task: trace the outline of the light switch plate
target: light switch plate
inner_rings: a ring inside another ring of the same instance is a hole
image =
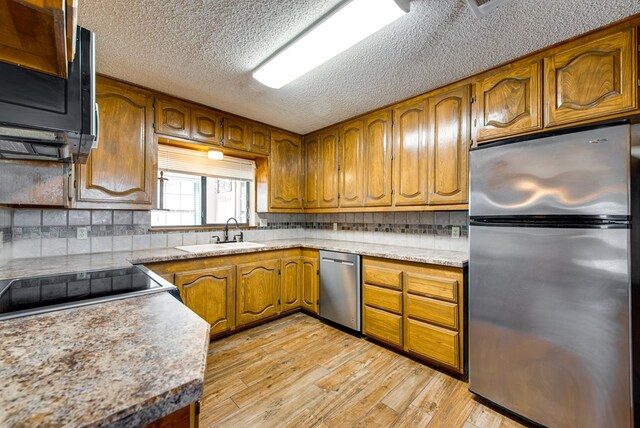
[[[81,227],[77,228],[77,239],[80,240],[84,240],[88,239],[88,231],[86,227]]]
[[[453,239],[457,239],[460,238],[460,227],[458,226],[452,226],[451,229],[451,236]]]
[[[338,227],[336,222],[334,222],[333,225],[333,231],[338,231]]]

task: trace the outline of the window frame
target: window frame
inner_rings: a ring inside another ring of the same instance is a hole
[[[181,171],[176,171],[168,169],[158,169],[158,175],[157,180],[160,180],[160,172],[179,174],[200,178],[200,204],[201,202],[200,216],[201,224],[195,225],[151,225],[152,229],[180,228],[181,229],[207,229],[221,227],[225,227],[227,223],[207,223],[207,178],[239,181],[245,183],[247,187],[246,210],[246,222],[238,222],[238,227],[251,227],[252,215],[252,205],[251,200],[253,195],[251,189],[254,180],[246,180],[210,174],[204,175]],[[167,209],[156,207],[151,211],[171,211]],[[162,198],[158,195],[158,203],[164,199],[164,195]],[[161,190],[159,185],[157,186],[158,192],[166,187],[163,186]]]

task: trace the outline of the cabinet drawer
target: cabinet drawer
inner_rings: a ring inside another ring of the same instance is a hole
[[[365,304],[363,312],[363,334],[373,337],[393,345],[402,346],[402,316],[367,306]]]
[[[443,300],[447,300],[453,302],[457,302],[457,297],[458,280],[452,279],[411,273],[407,273],[407,292],[435,298]]]
[[[375,266],[369,266],[365,264],[363,268],[363,282],[384,287],[391,288],[398,290],[402,290],[402,271],[400,270],[391,269]]]
[[[407,316],[412,318],[430,322],[454,329],[458,329],[458,304],[441,301],[430,298],[418,296],[408,295],[407,298],[405,310]]]
[[[454,368],[459,369],[459,335],[457,332],[435,326],[419,321],[410,319],[406,319],[406,339],[405,341],[407,350]]]
[[[367,284],[364,284],[363,289],[363,300],[365,305],[371,306],[398,314],[402,314],[402,293],[399,291],[392,290]]]

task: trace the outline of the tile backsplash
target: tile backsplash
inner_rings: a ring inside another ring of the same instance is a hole
[[[214,235],[222,236],[222,231],[152,231],[151,226],[151,213],[147,211],[37,209],[16,209],[0,207],[0,230],[3,234],[3,246],[0,252],[1,259],[134,250],[209,243]],[[244,231],[245,240],[263,240],[307,237],[385,243],[396,245],[425,246],[465,250],[468,232],[468,215],[466,211],[444,211],[440,212],[411,212],[299,214],[262,213],[258,215],[258,224],[265,220],[264,226]],[[462,239],[450,240],[451,226],[460,226]],[[77,239],[79,227],[87,230],[87,239]]]

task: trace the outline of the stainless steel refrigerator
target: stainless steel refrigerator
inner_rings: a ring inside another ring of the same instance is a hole
[[[470,155],[469,358],[469,387],[471,391],[534,422],[552,427],[627,427],[633,425],[631,334],[631,289],[637,282],[632,272],[632,211],[637,205],[631,181],[631,171],[640,168],[630,153],[631,146],[640,143],[638,128],[630,125],[618,125],[567,134],[476,149]]]

